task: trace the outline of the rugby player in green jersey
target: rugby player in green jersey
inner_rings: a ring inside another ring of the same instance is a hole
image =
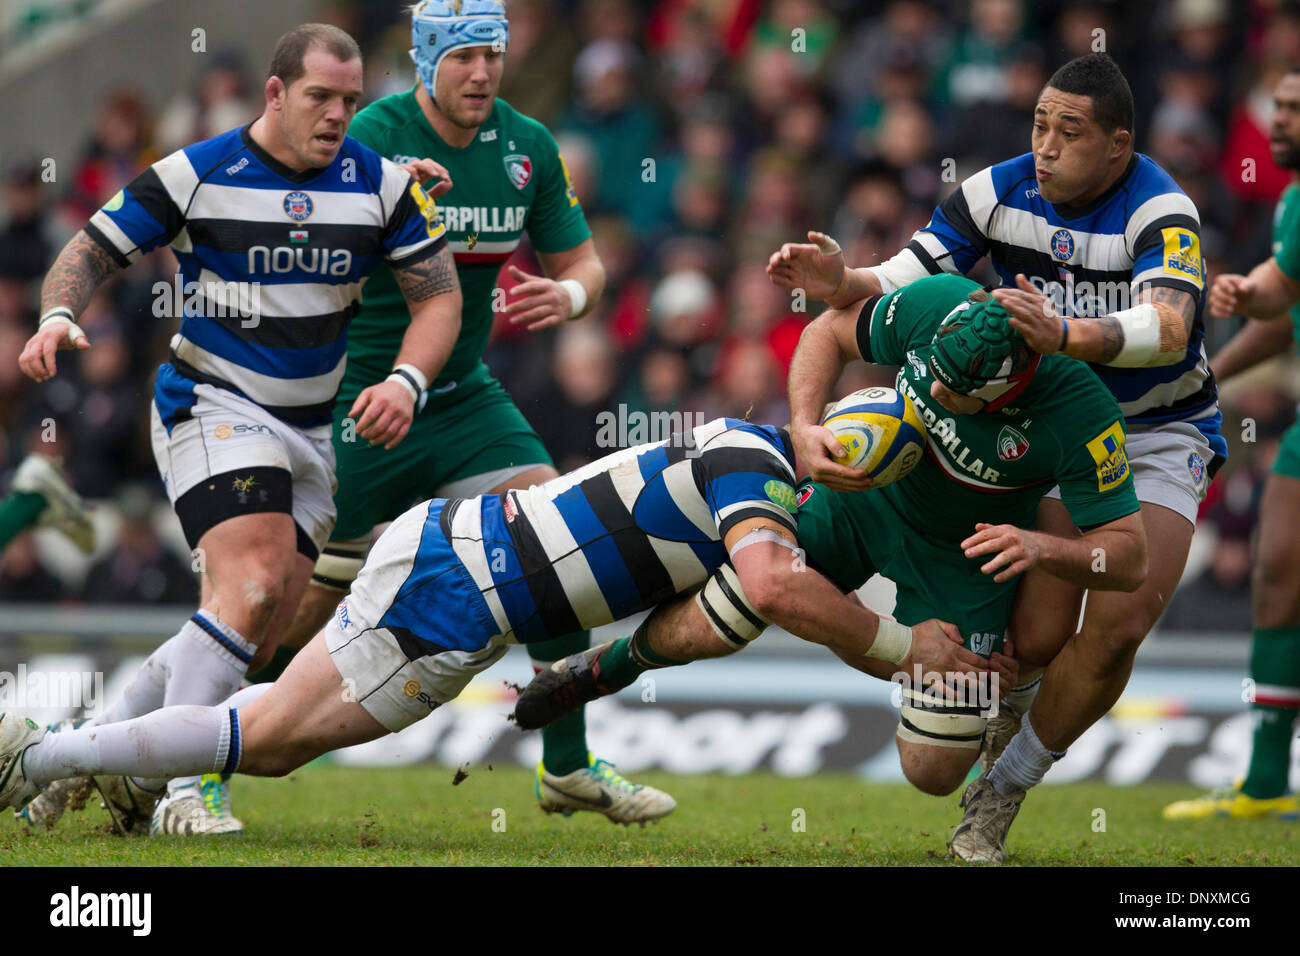
[[[1284,434],[1260,503],[1258,546],[1252,579],[1253,629],[1250,675],[1253,685],[1252,711],[1255,718],[1250,762],[1245,778],[1232,786],[1167,806],[1162,813],[1166,819],[1198,819],[1210,817],[1300,819],[1300,801],[1287,789],[1296,719],[1300,706],[1300,534],[1300,425],[1298,421]],[[1210,308],[1220,318],[1242,313],[1252,319],[1216,356],[1211,365],[1220,383],[1300,341],[1300,181],[1300,67],[1287,72],[1275,88],[1269,147],[1276,163],[1297,173],[1277,203],[1273,233],[1273,257],[1255,268],[1248,277],[1221,274],[1210,288]]]
[[[1125,451],[1123,417],[1115,399],[1086,365],[1062,355],[1038,356],[1009,325],[1007,311],[969,278],[939,274],[818,317],[803,333],[790,373],[792,414],[823,409],[846,362],[855,359],[900,366],[896,386],[915,406],[928,428],[926,455],[912,473],[889,487],[839,493],[805,481],[797,495],[798,539],[808,564],[847,591],[860,587],[877,571],[899,585],[895,614],[903,629],[931,617],[954,622],[966,646],[986,658],[1002,650],[1020,575],[1034,567],[1081,587],[1132,592],[1145,580],[1148,547]],[[732,652],[744,644],[699,612],[693,642],[677,638],[669,654],[639,634],[576,655],[538,676],[521,697],[517,710],[533,726],[564,713],[566,697],[588,700],[628,685],[646,665],[664,666]],[[921,791],[948,794],[959,786],[978,757],[991,697],[944,700],[913,682],[905,694],[897,737],[904,773]],[[1056,484],[1081,536],[1068,538],[1032,530],[1039,499]],[[895,677],[891,664],[846,657],[846,663],[886,680]]]
[[[464,301],[460,334],[450,357],[434,381],[412,383],[424,402],[402,444],[387,450],[357,439],[348,412],[358,392],[390,374],[407,319],[397,283],[382,265],[365,287],[362,311],[349,326],[347,369],[335,407],[338,521],[282,647],[299,649],[319,631],[359,573],[376,527],[394,519],[416,501],[434,497],[465,498],[543,483],[558,474],[538,435],[481,360],[502,298],[496,277],[526,231],[546,276],[530,276],[511,266],[516,281],[503,312],[532,331],[548,328],[588,312],[603,291],[605,274],[565,165],[550,131],[497,98],[509,33],[503,5],[497,0],[464,0],[456,4],[429,0],[412,9],[413,59],[420,79],[411,90],[379,100],[357,114],[349,134],[399,164],[432,162],[443,181],[432,187],[456,264]],[[672,797],[654,788],[633,785],[587,750],[584,718],[580,711],[546,734],[536,780],[536,797],[546,811],[595,810],[623,822],[657,819],[675,808]],[[588,631],[529,646],[538,668],[589,647]],[[280,653],[281,668],[291,654]]]

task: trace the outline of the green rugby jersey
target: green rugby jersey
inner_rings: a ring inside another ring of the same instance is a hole
[[[468,147],[456,149],[446,144],[424,118],[413,89],[383,98],[357,113],[348,134],[396,163],[429,157],[447,168],[454,186],[436,202],[456,264],[463,297],[462,326],[453,353],[430,389],[430,400],[478,367],[493,325],[493,295],[498,274],[526,229],[535,250],[546,253],[568,251],[591,236],[553,135],[540,123],[516,111],[500,98]],[[364,288],[362,310],[348,328],[346,394],[383,380],[389,374],[411,317],[391,269],[381,264]]]
[[[913,402],[927,427],[927,453],[914,471],[902,480],[879,490],[915,529],[934,539],[956,542],[973,533],[976,521],[1033,528],[1039,498],[1057,484],[1075,525],[1085,530],[1139,511],[1126,453],[1123,417],[1115,398],[1086,365],[1060,354],[1045,356],[1026,390],[1006,408],[961,416],[947,410],[929,395],[933,378],[928,367],[934,333],[946,316],[980,285],[965,277],[943,274],[918,280],[865,306],[856,331],[859,346],[866,361],[901,365],[895,387]]]
[[[1293,181],[1284,191],[1275,208],[1273,230],[1272,252],[1277,258],[1280,266],[1287,275],[1293,278],[1300,276],[1300,237],[1300,185]],[[1300,304],[1289,312],[1293,324],[1295,345],[1300,348]],[[1287,254],[1287,264],[1283,264],[1283,255],[1288,236],[1292,238]]]

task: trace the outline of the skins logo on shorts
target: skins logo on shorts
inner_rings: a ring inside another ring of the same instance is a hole
[[[412,680],[407,680],[403,686],[403,694],[409,698],[414,698],[420,693],[421,687],[418,681]]]
[[[1163,269],[1165,273],[1192,280],[1199,284],[1202,280],[1202,264],[1199,247],[1199,237],[1187,229],[1175,227],[1161,229],[1164,241],[1163,254]]]
[[[228,439],[233,431],[231,426],[223,423],[218,425],[214,430],[214,435],[217,439],[222,440]]]
[[[770,500],[788,512],[794,515],[798,510],[799,504],[793,488],[786,482],[773,479],[766,482],[764,486],[764,492]]]
[[[1099,491],[1104,492],[1118,486],[1128,474],[1129,465],[1124,448],[1126,435],[1120,422],[1116,422],[1098,436],[1087,443],[1087,448],[1095,463]]]
[[[796,506],[800,507],[810,499],[814,491],[814,486],[810,484],[800,489],[796,493]]]
[[[531,158],[524,154],[512,153],[504,157],[503,161],[507,175],[516,188],[522,190],[531,179],[532,171]]]
[[[313,201],[307,193],[299,191],[287,193],[283,201],[283,208],[286,215],[295,222],[300,222],[309,218],[314,210]]]
[[[1004,426],[999,433],[997,440],[998,457],[1004,461],[1014,461],[1021,457],[1027,452],[1029,444],[1026,438],[1019,432],[1010,426]]]
[[[1187,466],[1195,484],[1200,486],[1205,474],[1205,463],[1203,458],[1198,453],[1192,452],[1187,459]]]
[[[1061,228],[1054,233],[1051,240],[1051,251],[1053,256],[1060,261],[1069,261],[1074,255],[1076,247],[1074,237],[1069,230]]]

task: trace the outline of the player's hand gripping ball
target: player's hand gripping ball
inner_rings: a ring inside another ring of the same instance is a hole
[[[871,479],[873,488],[893,483],[908,474],[921,460],[926,439],[926,428],[911,402],[896,390],[885,387],[872,387],[854,392],[834,404],[821,424],[832,431],[844,449],[844,455],[835,459],[840,464],[866,471]]]

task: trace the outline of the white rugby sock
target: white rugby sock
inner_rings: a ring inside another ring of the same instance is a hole
[[[211,706],[186,705],[160,709],[144,716],[106,725],[88,725],[78,730],[46,734],[41,741],[24,752],[23,769],[29,780],[42,784],[65,777],[104,774],[121,774],[144,778],[165,778],[180,774],[199,774],[237,769],[242,749],[236,710],[223,705]]]
[[[1055,753],[1046,749],[1036,735],[1026,713],[1019,732],[1014,736],[989,773],[988,778],[998,792],[1006,796],[1017,790],[1027,790],[1038,783],[1052,764],[1064,756],[1065,752]]]
[[[1012,688],[1002,702],[1002,706],[1006,706],[1018,714],[1023,715],[1028,713],[1041,685],[1043,673],[1041,669],[1036,677]]]
[[[146,778],[134,777],[134,782],[143,788],[152,792],[161,792],[165,788],[170,792],[181,786],[196,785],[201,782],[201,775],[192,775],[173,779],[169,782],[166,778]],[[248,705],[274,686],[270,683],[250,685],[239,690],[219,706],[236,709]]]
[[[90,723],[105,725],[141,716],[161,707],[185,704],[217,704],[235,692],[257,647],[211,612],[200,609],[181,629],[150,656],[119,699]]]

